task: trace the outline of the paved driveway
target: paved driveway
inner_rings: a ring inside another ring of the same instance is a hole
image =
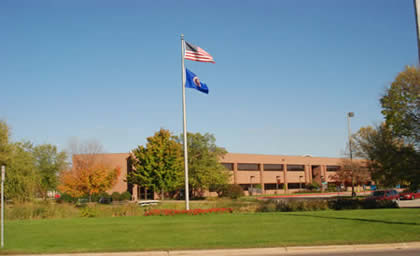
[[[415,199],[417,200],[400,200],[399,203],[400,208],[420,208],[420,199]]]

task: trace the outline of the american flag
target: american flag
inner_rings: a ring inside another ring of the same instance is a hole
[[[187,42],[185,42],[185,59],[201,62],[208,62],[215,63],[213,58],[211,55],[201,48],[197,46],[191,44]]]

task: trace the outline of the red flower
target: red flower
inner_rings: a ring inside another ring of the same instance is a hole
[[[185,215],[198,215],[214,213],[233,213],[233,209],[231,208],[212,208],[208,209],[199,209],[185,210],[165,209],[155,209],[144,212],[144,216],[171,216],[184,214]]]

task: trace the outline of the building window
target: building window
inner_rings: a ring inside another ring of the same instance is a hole
[[[265,164],[263,165],[264,171],[283,171],[283,164]]]
[[[301,183],[288,183],[288,189],[294,189],[305,188],[305,184],[303,183],[299,184]]]
[[[279,189],[283,189],[283,184],[270,183],[266,183],[265,185],[264,183],[264,189],[267,190],[276,190],[277,188]]]
[[[250,163],[252,164],[244,163],[238,163],[238,170],[243,171],[258,171],[259,169],[259,164],[254,164]]]
[[[290,171],[304,171],[304,165],[287,165],[287,170]]]
[[[328,164],[326,168],[328,172],[332,172],[339,171],[340,170],[340,166],[336,166],[329,165]]]
[[[233,163],[221,163],[226,169],[232,171],[233,169]]]

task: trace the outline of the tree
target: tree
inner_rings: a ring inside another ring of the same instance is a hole
[[[414,188],[419,187],[420,183],[419,167],[420,165],[420,154],[415,149],[413,145],[405,143],[404,139],[398,137],[394,134],[389,126],[383,124],[376,127],[362,127],[354,136],[355,153],[359,156],[369,160],[367,164],[373,178],[376,182],[385,186],[394,186],[398,184],[407,184]]]
[[[209,190],[211,185],[222,185],[227,184],[230,176],[223,165],[220,164],[220,160],[227,152],[224,148],[216,146],[215,142],[216,140],[212,134],[206,133],[203,135],[199,133],[188,133],[187,139],[188,147],[188,159],[189,181],[189,185],[193,195],[201,197],[204,191]],[[178,143],[182,143],[183,139],[182,133],[177,139]]]
[[[168,130],[161,129],[151,137],[148,137],[146,146],[138,146],[136,149],[132,150],[132,154],[128,160],[133,170],[127,174],[127,182],[146,188],[153,188],[154,191],[159,191],[163,200],[165,192],[171,192],[179,188],[182,184],[182,165],[183,161],[182,156],[182,147],[175,139]]]
[[[61,172],[60,177],[60,183],[58,188],[61,192],[69,194],[74,197],[80,197],[88,194],[90,201],[93,194],[102,193],[111,188],[116,184],[118,176],[120,175],[121,169],[120,167],[113,167],[104,159],[101,153],[102,147],[97,141],[89,141],[82,143],[73,141],[70,146],[70,150],[73,155],[72,159],[73,161],[72,168],[69,170]],[[82,154],[75,154],[80,152]]]
[[[59,172],[67,168],[67,162],[66,164],[67,154],[64,152],[58,152],[57,147],[53,145],[47,144],[43,144],[45,145],[40,145],[33,148],[33,154],[35,161],[35,163],[40,180],[39,181],[39,190],[44,199],[47,197],[47,192],[49,191],[56,190],[58,183],[58,178]]]
[[[102,193],[111,188],[115,185],[118,177],[120,173],[120,168],[112,168],[100,163],[98,163],[88,167],[82,166],[74,166],[71,170],[62,172],[60,176],[61,183],[58,187],[59,190],[64,193],[67,193],[74,197],[80,197],[85,195],[89,195],[89,202],[93,194],[97,194]]]
[[[45,199],[48,190],[55,189],[57,177],[57,171],[62,167],[66,157],[63,153],[58,153],[55,146],[47,145],[42,145],[34,147],[30,142],[11,143],[9,140],[10,135],[8,126],[4,121],[0,121],[0,165],[3,164],[7,165],[5,188],[5,195],[10,199],[21,201],[29,200],[36,196],[39,191]]]
[[[6,122],[0,120],[0,166],[3,165],[7,164],[7,163],[10,158],[10,146],[9,142],[10,132]]]
[[[361,160],[355,159],[351,160],[346,158],[341,160],[340,167],[338,171],[337,169],[335,176],[333,177],[337,182],[349,184],[362,184],[368,182],[370,179],[370,173],[365,163],[364,164]],[[354,190],[353,188],[352,191]]]
[[[380,100],[383,109],[381,113],[385,116],[386,124],[396,136],[404,138],[409,144],[414,144],[419,151],[420,141],[420,70],[419,68],[407,66],[404,71],[399,73],[392,84],[386,91],[384,96]]]
[[[32,153],[33,147],[31,143],[27,142],[23,142],[17,143],[10,144],[10,155],[9,159],[7,163],[7,167],[5,185],[5,195],[8,199],[12,199],[16,201],[26,201],[31,199],[35,197],[37,189],[39,182],[39,177],[36,171],[35,161]]]
[[[73,137],[69,140],[68,147],[68,151],[74,163],[75,160],[79,166],[82,165],[87,166],[85,167],[91,166],[98,160],[98,156],[104,152],[102,144],[98,141],[94,139],[91,139],[83,141],[79,141],[79,138]],[[77,154],[77,160],[72,158]],[[103,159],[100,160],[103,161]]]
[[[419,68],[407,66],[404,71],[400,72],[380,100],[382,108],[382,113],[385,118],[385,123],[375,127],[363,127],[354,135],[355,145],[355,150],[359,157],[363,157],[369,160],[368,166],[372,174],[372,178],[378,182],[386,186],[394,186],[398,184],[409,184],[413,189],[420,188],[420,82],[420,72]]]

